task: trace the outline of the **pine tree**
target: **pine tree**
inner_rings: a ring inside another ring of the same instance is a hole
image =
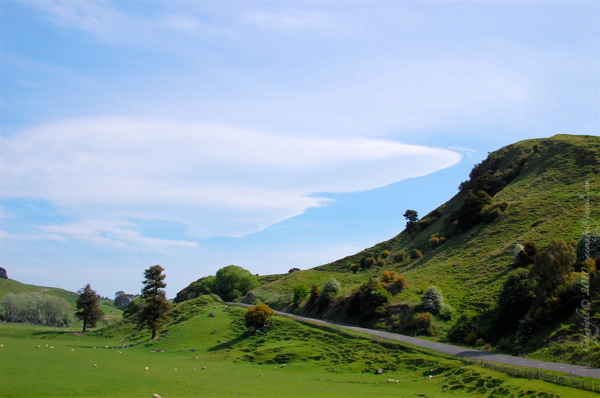
[[[74,314],[83,321],[83,332],[86,332],[86,328],[91,327],[96,327],[98,320],[100,320],[104,313],[99,307],[100,296],[92,289],[89,283],[86,286],[78,291],[79,295],[76,304],[76,308],[79,310]]]
[[[167,276],[162,273],[165,270],[159,265],[155,265],[144,271],[145,280],[142,282],[144,286],[142,290],[142,298],[144,306],[139,316],[139,325],[150,329],[152,334],[151,339],[156,338],[156,332],[162,328],[160,320],[169,321],[167,314],[170,309],[170,304],[167,300],[165,291],[163,290],[166,286],[164,280]]]

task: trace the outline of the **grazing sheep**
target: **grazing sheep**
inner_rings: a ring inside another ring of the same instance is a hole
[[[387,382],[390,383],[390,382],[394,382],[394,380],[392,379],[387,379]]]
[[[93,364],[93,367],[96,368],[97,368],[97,364]]]
[[[282,364],[281,367],[283,368],[287,365],[284,364]]]
[[[262,373],[258,376],[263,377],[263,374]]]
[[[428,378],[430,380],[434,377],[431,375],[429,375]]]
[[[198,360],[198,357],[196,355],[195,359]]]
[[[118,354],[122,354],[122,352],[121,351],[117,351]]]
[[[276,370],[277,368],[278,367],[274,367],[273,370]]]
[[[161,398],[160,395],[156,394],[153,394],[152,398]]]
[[[202,366],[201,370],[206,370],[206,366]]]
[[[148,371],[149,369],[149,367],[145,367],[145,371]]]
[[[54,349],[54,347],[52,346],[50,346],[49,349]]]
[[[177,368],[173,369],[176,371],[177,371]]]
[[[193,371],[196,371],[196,368],[193,368]]]
[[[75,349],[71,349],[71,352],[75,351],[73,350]]]
[[[41,348],[41,346],[39,345],[37,345],[37,348]]]

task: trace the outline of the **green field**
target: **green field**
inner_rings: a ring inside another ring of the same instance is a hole
[[[149,342],[147,332],[135,332],[131,326],[113,327],[83,335],[53,328],[19,324],[0,323],[0,384],[2,397],[149,397],[155,393],[164,398],[175,397],[414,397],[420,396],[491,397],[592,397],[597,395],[536,380],[514,379],[504,374],[449,358],[433,356],[399,344],[383,343],[357,335],[342,334],[299,323],[285,317],[274,317],[269,328],[251,335],[245,333],[244,309],[234,307],[225,312],[223,305],[206,296],[180,304],[171,313],[172,322],[160,333],[160,339]],[[381,367],[383,375],[374,374]],[[387,379],[399,380],[390,384]],[[132,345],[128,348],[118,348],[124,345]]]

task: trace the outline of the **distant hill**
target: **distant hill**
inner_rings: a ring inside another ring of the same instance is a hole
[[[600,213],[600,136],[556,135],[550,138],[526,140],[502,148],[489,154],[488,158],[474,168],[455,196],[408,227],[394,238],[334,262],[311,269],[265,278],[261,287],[250,293],[246,301],[263,301],[278,308],[351,323],[359,323],[401,332],[423,333],[413,328],[424,293],[432,284],[441,289],[445,301],[455,311],[435,318],[434,338],[443,339],[461,315],[466,314],[476,318],[477,337],[484,343],[497,343],[493,321],[502,289],[513,268],[515,246],[531,240],[542,251],[557,239],[573,244],[580,240],[584,231],[581,221],[585,214],[584,203],[577,193],[583,194],[588,180],[590,209],[592,218]],[[538,329],[526,345],[515,348],[530,351],[546,346],[539,354],[550,360],[558,357],[575,362],[589,360],[592,354],[578,348],[583,329],[573,307],[570,316],[558,316],[544,329]],[[359,295],[359,288],[371,279],[378,280],[384,271],[392,271],[407,278],[408,287],[398,294],[394,294],[386,305],[369,315],[355,313]],[[292,289],[299,285],[322,287],[330,277],[341,281],[341,290],[325,306],[308,308],[304,303],[298,309],[292,306]],[[592,272],[591,284],[592,302],[590,321],[600,326],[599,278]],[[398,209],[390,218],[396,219],[408,209]],[[593,353],[594,360],[600,361],[599,349]],[[354,264],[356,273],[350,268]]]
[[[32,285],[26,284],[10,279],[0,279],[0,300],[8,293],[12,293],[16,294],[23,293],[33,293],[46,294],[48,295],[62,297],[74,307],[79,294],[58,288]]]

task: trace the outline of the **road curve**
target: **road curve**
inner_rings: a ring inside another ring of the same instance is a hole
[[[324,320],[300,316],[279,311],[275,311],[276,314],[289,317],[295,319],[325,324],[369,334],[385,339],[395,340],[441,352],[462,357],[466,357],[478,360],[502,364],[518,366],[563,372],[578,376],[588,377],[600,379],[600,369],[589,367],[536,360],[502,354],[496,354],[488,352],[476,350],[404,335],[383,331],[354,326],[344,325]],[[251,305],[239,303],[227,303],[227,304],[246,307],[250,307]]]

